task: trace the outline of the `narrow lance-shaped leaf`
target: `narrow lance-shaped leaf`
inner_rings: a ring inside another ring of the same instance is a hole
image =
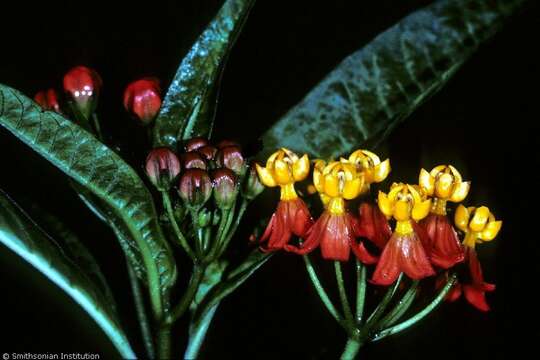
[[[169,289],[176,280],[176,268],[172,253],[162,233],[150,193],[133,169],[116,154],[83,129],[56,113],[42,110],[38,105],[19,92],[4,85],[0,85],[0,124],[65,173],[107,205],[121,223],[140,253],[154,309],[158,313],[162,312],[161,294]]]
[[[79,239],[76,234],[55,216],[45,211],[35,204],[31,209],[32,213],[38,216],[41,228],[54,239],[58,241],[65,254],[73,261],[83,274],[89,278],[106,298],[107,302],[111,305],[111,308],[116,308],[115,301],[111,290],[97,262],[91,253],[83,243]]]
[[[42,273],[64,291],[85,310],[105,333],[119,352],[123,357],[132,359],[136,357],[118,321],[114,307],[109,301],[107,295],[82,272],[79,266],[66,256],[66,254],[53,239],[46,234],[0,189],[0,242],[25,260]]]
[[[197,40],[181,63],[165,97],[154,127],[154,146],[168,146],[175,148],[179,140],[199,136],[209,137],[213,124],[219,82],[228,53],[239,33],[255,0],[227,0],[216,16]]]
[[[267,131],[263,136],[264,147],[261,155],[267,155],[280,145],[321,158],[335,157],[356,148],[377,145],[402,120],[444,85],[455,72],[485,40],[491,37],[504,21],[525,0],[440,0],[408,16],[378,36],[366,46],[348,57],[324,79],[297,105]]]

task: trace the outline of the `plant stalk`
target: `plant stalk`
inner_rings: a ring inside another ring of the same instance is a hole
[[[171,359],[171,325],[165,325],[158,328],[157,346],[158,350],[157,354],[159,359]]]
[[[196,294],[204,274],[204,268],[199,265],[194,265],[192,275],[188,286],[180,301],[177,305],[172,311],[170,316],[167,318],[166,323],[171,324],[182,316],[188,309]]]
[[[335,275],[339,293],[340,299],[342,305],[342,309],[345,317],[345,320],[350,331],[353,332],[356,327],[355,322],[349,302],[347,296],[343,277],[341,265],[341,261],[334,261]]]
[[[149,358],[154,358],[155,354],[152,334],[150,328],[150,324],[147,317],[142,293],[137,277],[134,271],[128,262],[126,261],[130,282],[133,294],[134,301],[136,309],[137,316],[145,349]]]
[[[356,302],[356,320],[357,324],[361,324],[363,319],[363,315],[365,302],[366,284],[366,267],[356,258],[356,273],[357,279]]]
[[[353,338],[350,338],[347,342],[344,350],[340,358],[342,360],[350,360],[355,359],[358,353],[358,352],[363,344],[361,341]]]
[[[174,215],[174,212],[171,203],[170,197],[167,190],[161,191],[162,195],[163,203],[168,216],[169,220],[178,239],[181,245],[184,250],[193,261],[196,261],[196,257],[193,251],[189,245],[185,237],[179,227]]]

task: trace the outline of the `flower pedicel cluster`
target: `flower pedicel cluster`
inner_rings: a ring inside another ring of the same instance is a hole
[[[323,259],[338,261],[348,261],[351,249],[358,260],[367,265],[376,265],[370,282],[379,285],[392,285],[402,272],[414,280],[419,280],[451,268],[464,261],[469,265],[470,282],[462,286],[456,282],[446,300],[457,300],[463,288],[466,299],[475,307],[484,311],[490,310],[485,299],[485,292],[494,290],[494,286],[484,282],[481,267],[475,251],[475,244],[492,240],[500,230],[502,222],[496,220],[487,207],[469,208],[459,205],[455,212],[455,224],[465,235],[462,243],[447,215],[447,202],[461,203],[466,197],[471,183],[463,181],[459,172],[451,165],[439,165],[431,171],[421,170],[418,185],[399,183],[392,184],[388,193],[378,192],[378,207],[364,201],[360,206],[358,218],[348,211],[346,202],[369,192],[370,184],[382,182],[390,172],[389,159],[381,162],[378,156],[366,150],[356,150],[349,157],[327,163],[321,159],[313,162],[313,184],[324,206],[324,212],[314,221],[305,203],[296,193],[293,183],[304,180],[308,175],[310,166],[307,154],[300,157],[290,150],[282,148],[269,157],[265,167],[256,165],[261,182],[268,187],[281,186],[281,199],[260,241],[262,251],[283,250],[303,255],[320,246]],[[380,250],[380,254],[370,253],[364,243],[367,239]],[[292,235],[298,236],[301,240],[298,245],[292,243]],[[439,287],[447,274],[444,273],[438,282]],[[393,231],[388,220],[394,220]]]

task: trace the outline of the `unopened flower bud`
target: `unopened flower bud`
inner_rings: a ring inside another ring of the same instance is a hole
[[[64,91],[68,94],[77,110],[88,120],[97,106],[97,100],[102,84],[102,80],[97,72],[84,66],[77,66],[68,71],[63,78],[63,83]]]
[[[202,155],[197,152],[189,152],[182,155],[183,164],[185,169],[192,169],[196,168],[198,169],[207,170],[207,165]]]
[[[197,152],[201,154],[204,158],[209,161],[214,160],[216,154],[218,150],[216,147],[209,145],[208,145],[197,149]]]
[[[208,145],[208,140],[204,138],[200,137],[196,138],[193,138],[187,141],[185,145],[185,151],[188,152],[194,151],[198,149]]]
[[[240,147],[240,146],[237,142],[230,140],[223,140],[219,142],[216,147],[219,149],[222,149],[226,147],[233,146]]]
[[[156,148],[151,151],[146,160],[146,172],[151,182],[160,190],[165,190],[169,188],[171,183],[180,172],[180,163],[176,154],[167,148]]]
[[[240,175],[245,171],[244,164],[244,158],[241,152],[240,147],[236,146],[229,146],[223,148],[219,150],[216,156],[216,161],[217,165],[221,167],[225,167],[232,170],[235,174]]]
[[[255,167],[256,166],[249,166],[248,173],[245,180],[243,185],[242,194],[246,199],[251,200],[258,196],[264,189],[264,185],[261,183]]]
[[[221,168],[214,171],[212,175],[213,182],[213,186],[214,198],[217,206],[222,209],[229,209],[233,206],[238,192],[238,188],[235,174],[229,169],[225,168]]]
[[[56,113],[61,113],[60,106],[58,100],[58,93],[53,89],[51,88],[45,91],[39,91],[34,97],[34,101],[40,105],[44,110],[48,110],[58,112]]]
[[[211,225],[212,221],[212,212],[204,208],[199,212],[197,221],[200,228],[203,228],[208,226]]]
[[[180,179],[179,190],[180,196],[187,206],[197,209],[203,206],[209,199],[212,193],[212,183],[206,171],[199,169],[187,169]]]
[[[149,124],[157,115],[161,106],[161,102],[159,81],[154,78],[143,78],[129,84],[124,91],[123,102],[125,109],[136,116],[145,125]]]

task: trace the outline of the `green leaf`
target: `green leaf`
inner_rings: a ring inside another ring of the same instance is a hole
[[[66,254],[57,243],[35,224],[4,192],[0,189],[0,242],[24,259],[62,289],[89,314],[105,333],[123,357],[132,359],[136,357],[118,321],[114,307],[108,300],[99,287],[90,280],[81,270],[79,266],[66,256]]]
[[[107,302],[111,305],[112,308],[116,308],[116,305],[113,294],[97,262],[91,253],[79,239],[76,234],[72,232],[69,228],[56,217],[37,206],[33,205],[31,210],[33,214],[39,216],[40,225],[52,238],[57,240],[64,251],[65,255],[69,257],[79,268],[81,272],[85,274],[95,285],[106,298]]]
[[[209,137],[213,126],[219,83],[227,56],[240,31],[255,0],[227,0],[216,16],[197,40],[181,63],[165,97],[154,127],[154,147],[167,146],[175,148],[179,140],[199,136]]]
[[[193,317],[192,323],[196,323],[201,319],[203,319],[210,310],[220,303],[222,299],[231,293],[242,284],[261,266],[272,256],[272,253],[263,253],[258,249],[254,249],[248,256],[238,267],[226,274],[223,280],[209,290],[198,307]]]
[[[334,158],[355,148],[375,146],[399,123],[442,87],[456,71],[477,49],[480,44],[492,36],[504,21],[525,0],[440,0],[408,16],[378,36],[366,46],[348,57],[324,79],[301,101],[263,135],[263,150],[260,155],[267,155],[282,146],[320,158]]]
[[[128,165],[114,152],[101,143],[85,130],[56,113],[42,110],[38,105],[19,92],[4,85],[0,85],[0,124],[65,173],[100,200],[114,214],[115,218],[137,250],[144,268],[154,310],[158,315],[163,312],[161,296],[173,285],[176,279],[176,268],[172,252],[163,236],[150,193],[134,170]]]

